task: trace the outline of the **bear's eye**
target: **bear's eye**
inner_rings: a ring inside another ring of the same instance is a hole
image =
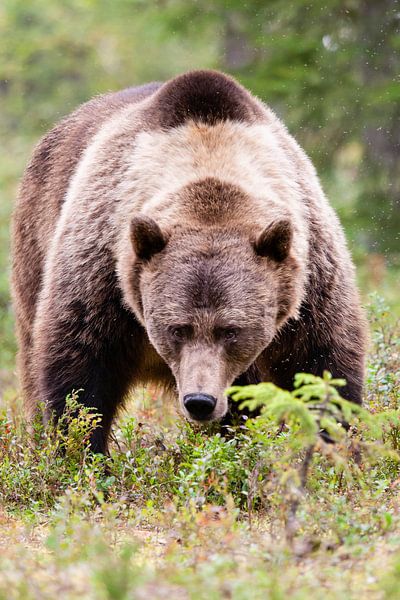
[[[190,326],[174,326],[169,329],[170,334],[172,338],[176,341],[183,341],[189,337],[190,335]]]
[[[236,342],[238,337],[238,329],[229,328],[224,330],[223,331],[223,335],[224,341],[232,343],[232,342]]]

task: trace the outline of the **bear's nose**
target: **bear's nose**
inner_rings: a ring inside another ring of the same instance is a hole
[[[190,416],[197,420],[206,420],[209,418],[213,411],[217,402],[216,398],[207,394],[193,393],[185,395],[183,399],[183,403]]]

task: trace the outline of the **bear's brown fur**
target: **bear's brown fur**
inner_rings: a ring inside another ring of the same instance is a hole
[[[39,143],[23,179],[13,221],[13,287],[19,343],[19,366],[28,413],[33,414],[39,400],[45,402],[48,416],[62,414],[67,394],[81,388],[80,401],[99,410],[103,422],[92,438],[93,450],[105,451],[112,419],[131,386],[153,381],[178,391],[181,411],[190,419],[223,419],[229,407],[223,390],[235,381],[242,383],[268,380],[290,389],[296,371],[319,373],[326,369],[348,381],[343,395],[356,403],[361,401],[365,344],[364,322],[355,285],[353,268],[338,219],[324,197],[311,162],[272,112],[232,79],[218,72],[198,71],[182,75],[165,84],[151,84],[96,98],[62,121]]]

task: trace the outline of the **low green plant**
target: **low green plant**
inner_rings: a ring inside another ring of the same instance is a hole
[[[389,468],[398,472],[400,458],[397,439],[400,419],[400,410],[392,409],[375,415],[358,405],[341,398],[338,389],[347,383],[341,379],[333,379],[330,373],[324,372],[322,377],[309,374],[296,374],[292,391],[283,390],[271,383],[263,383],[256,385],[230,388],[228,392],[234,400],[240,402],[239,408],[261,412],[257,418],[249,420],[247,428],[267,446],[271,446],[271,438],[284,437],[285,444],[275,464],[275,472],[280,475],[274,483],[286,508],[284,516],[286,537],[292,543],[299,527],[297,513],[305,494],[312,463],[316,455],[331,465],[343,484],[343,476],[354,485],[368,487],[375,484],[365,474],[365,468],[383,472]],[[330,448],[330,444],[335,444],[334,449]]]
[[[284,390],[271,383],[264,383],[242,387],[232,387],[227,391],[233,400],[241,402],[238,408],[253,411],[260,410],[260,418],[256,422],[260,424],[273,423],[277,425],[285,425],[297,435],[292,440],[300,446],[310,443],[316,443],[318,434],[322,431],[326,431],[333,441],[339,441],[345,433],[341,422],[350,423],[356,415],[366,420],[367,412],[357,405],[341,398],[337,388],[346,385],[345,379],[333,379],[330,373],[325,370],[323,377],[302,373],[296,374],[293,391]]]
[[[39,515],[53,506],[58,496],[70,487],[77,490],[86,490],[92,479],[104,477],[104,458],[89,451],[89,438],[91,433],[98,425],[99,415],[79,404],[76,393],[67,398],[65,412],[57,424],[50,423],[45,428],[40,414],[31,425],[21,418],[11,419],[4,411],[0,418],[0,503],[11,509],[25,509],[32,515]]]

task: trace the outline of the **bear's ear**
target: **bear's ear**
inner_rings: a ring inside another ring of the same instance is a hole
[[[289,254],[293,235],[293,231],[292,226],[289,220],[283,219],[272,223],[262,231],[254,243],[254,249],[259,256],[268,257],[278,262],[281,262],[287,258]]]
[[[134,251],[137,257],[141,260],[148,261],[156,254],[163,250],[167,243],[167,238],[163,234],[160,228],[154,220],[146,216],[142,215],[133,218],[130,227],[131,240]]]

